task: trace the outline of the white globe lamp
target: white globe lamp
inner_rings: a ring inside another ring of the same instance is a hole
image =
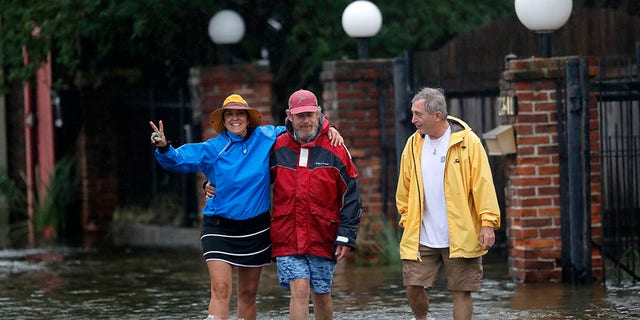
[[[551,57],[550,34],[564,25],[568,20],[571,15],[572,9],[572,0],[515,0],[515,10],[518,18],[523,25],[530,30],[534,31],[540,35],[540,45],[542,57]]]
[[[377,6],[370,1],[362,0],[357,0],[349,4],[342,13],[342,26],[346,33],[351,37],[357,39],[358,43],[358,55],[359,59],[368,59],[368,49],[369,39],[374,36],[380,31],[382,24],[382,15]]]
[[[208,33],[212,41],[219,46],[220,59],[223,64],[230,64],[232,60],[230,50],[230,46],[241,41],[245,33],[245,24],[243,18],[236,12],[232,10],[221,10],[214,15],[210,20],[208,26]]]

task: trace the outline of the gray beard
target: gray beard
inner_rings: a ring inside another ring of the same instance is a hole
[[[307,143],[315,139],[318,135],[320,127],[318,127],[312,135],[307,139],[300,137],[300,136],[296,130],[294,130],[294,139],[299,143]]]

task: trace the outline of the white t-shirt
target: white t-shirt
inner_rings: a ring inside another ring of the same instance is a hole
[[[433,248],[445,248],[449,247],[449,241],[448,224],[444,188],[444,171],[447,152],[451,134],[450,126],[439,139],[433,140],[426,136],[423,145],[421,157],[421,164],[422,176],[424,187],[425,210],[422,215],[422,224],[420,234],[420,244]]]

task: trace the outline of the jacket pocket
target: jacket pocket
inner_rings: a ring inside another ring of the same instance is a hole
[[[277,213],[273,212],[271,216],[270,234],[273,245],[282,244],[289,244],[293,243],[293,238],[295,233],[294,226],[294,220],[290,212],[281,213]]]
[[[339,223],[339,219],[336,213],[323,210],[313,210],[311,213],[311,224],[314,230],[310,230],[311,237],[310,242],[313,245],[333,247],[337,234],[337,230]]]

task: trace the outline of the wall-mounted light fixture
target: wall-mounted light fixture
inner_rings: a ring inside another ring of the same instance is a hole
[[[488,155],[493,156],[498,156],[511,154],[516,153],[516,148],[515,137],[512,125],[501,125],[483,134],[483,138],[486,143],[488,151]]]

